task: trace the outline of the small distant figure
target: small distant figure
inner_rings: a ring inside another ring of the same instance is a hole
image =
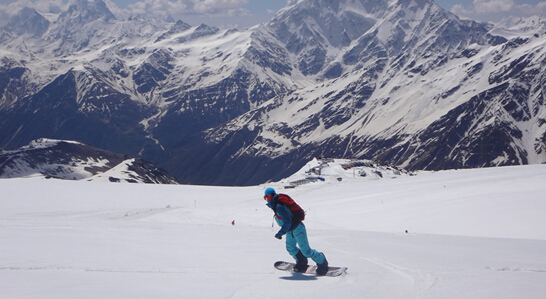
[[[234,225],[235,225],[235,220],[233,220],[231,224]]]

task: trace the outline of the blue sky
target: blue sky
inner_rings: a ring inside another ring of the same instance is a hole
[[[267,22],[273,17],[274,13],[286,5],[288,0],[104,0],[118,18],[134,14],[159,15],[170,14],[176,19],[180,19],[192,25],[198,25],[202,23],[222,28],[237,27],[243,29],[259,23]],[[443,8],[462,17],[483,21],[495,21],[504,16],[515,16],[546,15],[546,1],[534,0],[436,0],[435,2]],[[39,11],[54,10],[65,7],[69,0],[0,0],[0,15],[12,12],[23,5],[34,6]]]

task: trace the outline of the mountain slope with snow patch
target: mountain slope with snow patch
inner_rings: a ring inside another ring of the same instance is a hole
[[[178,184],[177,180],[163,170],[157,168],[145,161],[99,149],[74,141],[46,139],[39,139],[33,141],[28,145],[16,150],[0,151],[0,178],[41,177],[69,180],[78,180],[141,183],[172,184]]]
[[[458,18],[429,0],[410,1],[316,0],[292,1],[268,22],[243,31],[222,30],[208,26],[138,18],[116,19],[103,1],[75,1],[68,10],[46,19],[37,12],[24,10],[12,18],[10,25],[0,29],[0,131],[0,146],[9,149],[19,148],[38,138],[77,140],[101,148],[142,158],[166,169],[182,182],[202,184],[249,185],[286,178],[314,157],[333,157],[378,160],[412,170],[433,170],[545,163],[546,156],[546,117],[543,87],[546,50],[545,21],[539,17],[522,20],[508,20],[498,26]]]

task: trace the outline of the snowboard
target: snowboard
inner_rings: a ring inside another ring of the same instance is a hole
[[[306,271],[304,272],[296,272],[294,271],[295,263],[286,262],[282,261],[277,261],[274,265],[275,268],[282,271],[287,271],[293,273],[309,274],[313,275],[317,275],[316,272],[317,266],[315,265],[309,265]],[[346,273],[347,267],[329,267],[327,272],[324,276],[336,277]]]

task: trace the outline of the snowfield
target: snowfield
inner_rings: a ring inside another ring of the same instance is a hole
[[[344,180],[327,180],[284,190],[286,182],[250,187],[225,187],[122,184],[98,182],[50,180],[42,178],[0,179],[0,297],[5,298],[251,298],[504,298],[544,298],[546,288],[546,165],[523,166],[436,172],[420,172],[415,176],[377,179],[352,177],[353,170],[337,172]],[[348,266],[347,274],[337,278],[296,275],[275,270],[272,264],[278,260],[290,260],[282,242],[273,237],[279,227],[272,227],[272,215],[262,198],[264,189],[271,186],[290,195],[307,211],[306,222],[311,247],[324,252],[332,266]]]

